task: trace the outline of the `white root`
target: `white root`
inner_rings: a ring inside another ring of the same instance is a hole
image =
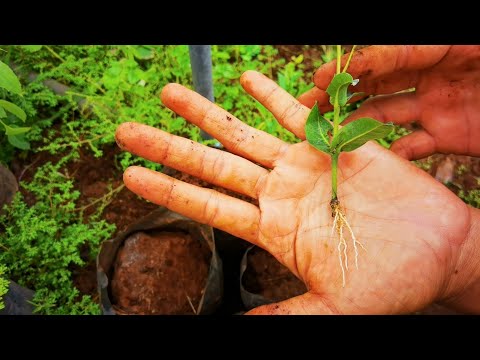
[[[343,264],[342,255],[342,251],[341,247],[347,244],[343,241],[339,241],[339,243],[337,247],[340,266],[342,271],[342,283],[344,288],[345,286],[345,270]],[[338,218],[339,218],[338,214],[339,213],[335,211],[335,214],[332,228],[331,232],[331,236],[333,236],[333,234],[337,226]]]
[[[357,241],[352,229],[347,220],[340,210],[339,215],[342,220],[342,221],[347,227],[350,233],[352,239],[353,247],[354,245],[355,257],[355,261],[356,267],[358,270],[358,249],[357,244],[359,245],[366,251],[365,247],[364,246],[361,242]]]
[[[344,226],[346,226],[351,237],[352,242],[355,254],[355,265],[358,270],[358,245],[366,251],[366,250],[363,244],[357,240],[351,227],[345,215],[337,202],[336,204],[332,205],[333,215],[334,213],[334,219],[332,227],[331,236],[333,236],[333,232],[336,231],[338,238],[339,242],[337,247],[340,265],[342,272],[342,286],[345,287],[345,269],[348,270],[348,266],[347,243],[344,236]],[[343,258],[341,257],[343,252]]]
[[[338,245],[338,253],[340,265],[342,272],[342,286],[345,287],[345,270],[343,264],[342,256],[342,252],[341,248],[344,243],[340,241]]]
[[[336,228],[338,218],[338,214],[339,213],[335,212],[335,215],[332,228],[331,232],[331,236],[333,236],[333,234]]]

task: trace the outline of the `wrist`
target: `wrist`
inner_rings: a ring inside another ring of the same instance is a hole
[[[466,240],[462,245],[455,265],[448,281],[446,296],[443,300],[443,304],[455,310],[467,313],[480,313],[480,210],[469,206],[470,218],[470,226]]]

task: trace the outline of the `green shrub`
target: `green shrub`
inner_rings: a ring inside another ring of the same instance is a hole
[[[3,300],[3,296],[7,293],[9,281],[8,280],[4,278],[4,276],[7,270],[5,266],[1,265],[0,266],[0,310],[4,308],[5,306]]]
[[[460,189],[458,193],[458,196],[467,204],[472,206],[476,208],[480,208],[480,189],[475,189],[468,191],[466,191],[462,189]],[[480,179],[477,179],[478,184],[480,187]]]
[[[33,300],[36,306],[36,312],[44,314],[99,314],[99,308],[89,296],[81,296],[72,281],[72,273],[70,269],[72,265],[84,265],[87,259],[82,259],[80,251],[83,247],[89,248],[90,257],[95,257],[100,242],[111,237],[116,226],[102,220],[85,223],[75,210],[75,202],[81,194],[73,188],[73,180],[61,172],[62,162],[55,165],[48,163],[38,169],[32,182],[21,185],[36,197],[36,203],[31,207],[25,202],[21,193],[17,193],[11,205],[5,208],[5,214],[0,217],[0,226],[4,231],[0,232],[0,263],[6,265],[8,277],[22,285],[37,291]]]

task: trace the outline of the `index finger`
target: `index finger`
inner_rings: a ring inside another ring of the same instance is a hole
[[[161,99],[165,106],[166,106],[193,124],[198,126],[202,129],[216,138],[230,151],[240,156],[258,163],[266,167],[272,168],[279,157],[286,151],[289,146],[288,144],[272,135],[260,130],[254,128],[244,123],[237,118],[199,94],[178,84],[171,83],[165,86],[161,93]]]

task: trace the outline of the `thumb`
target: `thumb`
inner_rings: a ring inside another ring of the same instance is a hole
[[[244,315],[312,315],[316,314],[318,315],[322,314],[327,315],[337,315],[341,313],[332,301],[324,296],[307,292],[307,293],[276,303],[260,306],[249,311]]]

